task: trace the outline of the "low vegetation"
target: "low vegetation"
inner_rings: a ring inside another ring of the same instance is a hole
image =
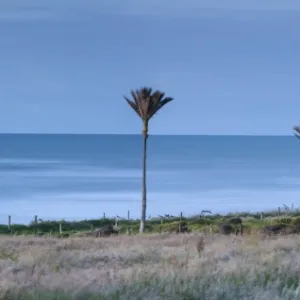
[[[300,228],[300,210],[288,210],[284,211],[268,212],[261,214],[239,214],[196,216],[188,218],[177,218],[167,215],[162,219],[149,219],[146,226],[147,235],[136,235],[139,230],[139,220],[119,220],[117,227],[114,219],[87,220],[78,222],[40,221],[36,224],[22,225],[11,225],[11,232],[6,225],[0,225],[0,299],[48,300],[91,299],[170,299],[199,300],[214,299],[231,300],[236,299],[285,300],[300,299],[300,236],[287,229]],[[245,234],[241,236],[232,235],[228,236],[218,235],[221,224],[228,224],[230,220],[237,224],[242,219]],[[261,234],[264,228],[283,228],[282,235]],[[185,234],[168,234],[177,231],[181,221],[182,229],[189,229]],[[117,228],[120,234],[107,236],[106,232]],[[56,237],[69,237],[60,240]],[[59,228],[63,229],[63,233],[59,233]]]
[[[71,237],[67,239],[60,239],[49,237],[0,237],[0,299],[36,300],[103,299],[119,299],[125,300],[144,299],[204,300],[208,299],[223,300],[255,300],[285,300],[300,299],[300,236],[294,235],[267,238],[263,238],[258,235],[234,236],[205,235],[196,232],[187,234],[155,234],[127,236],[123,235],[106,238],[85,238]]]
[[[161,233],[171,231],[177,231],[180,221],[186,222],[189,231],[198,232],[219,233],[219,225],[231,218],[238,217],[243,220],[244,234],[249,234],[254,233],[262,229],[266,226],[279,224],[283,224],[289,226],[300,226],[300,209],[291,209],[285,206],[283,209],[260,213],[248,213],[230,214],[224,215],[216,214],[200,215],[180,218],[166,215],[162,218],[154,218],[148,219],[145,228],[145,233]],[[120,234],[138,234],[141,220],[129,220],[119,219],[116,225],[115,218],[98,218],[100,219],[76,221],[44,221],[40,220],[36,223],[33,222],[28,225],[20,224],[13,224],[10,229],[4,224],[0,225],[0,234],[5,235],[43,235],[50,235],[60,237],[65,237],[75,235],[86,232],[90,232],[108,226],[113,226],[118,229]],[[61,226],[62,233],[59,231]]]

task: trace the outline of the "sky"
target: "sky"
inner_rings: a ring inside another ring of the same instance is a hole
[[[294,0],[171,0],[42,0],[0,0],[0,133],[141,133],[142,126],[141,122],[122,97],[130,95],[130,90],[146,86],[161,90],[175,99],[163,108],[150,122],[150,134],[193,134],[292,135],[292,125],[300,124],[300,0]]]

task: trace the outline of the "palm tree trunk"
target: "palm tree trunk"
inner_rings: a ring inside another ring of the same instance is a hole
[[[144,124],[143,137],[143,161],[142,188],[142,207],[141,216],[140,229],[140,233],[143,233],[145,229],[146,216],[147,200],[147,195],[146,176],[146,167],[147,153],[147,149],[148,129],[148,122],[145,122]]]

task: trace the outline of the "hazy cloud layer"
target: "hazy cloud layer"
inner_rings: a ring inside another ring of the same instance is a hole
[[[27,0],[26,2],[22,0],[2,0],[0,4],[0,20],[5,21],[29,21],[46,20],[50,18],[71,19],[85,18],[87,13],[91,17],[96,15],[111,14],[143,15],[152,16],[189,17],[209,16],[216,16],[238,11],[243,13],[251,11],[261,12],[300,11],[300,1],[296,0],[263,0],[249,0],[245,1],[237,0],[190,0],[186,1],[178,0],[168,1],[154,0],[149,1],[137,0],[109,0],[104,1],[82,0],[66,0],[62,1],[54,0],[46,0],[42,1],[36,0]]]

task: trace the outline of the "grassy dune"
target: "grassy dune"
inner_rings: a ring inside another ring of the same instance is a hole
[[[151,234],[143,236],[117,236],[106,238],[78,238],[72,237],[68,239],[21,237],[0,237],[0,299],[40,299],[44,300],[57,299],[129,299],[146,299],[227,300],[248,300],[252,299],[267,300],[285,300],[300,299],[300,236],[288,236],[269,239],[263,239],[258,235],[248,235],[244,237],[204,236],[205,250],[199,255],[195,247],[202,233],[195,233],[176,235]]]

